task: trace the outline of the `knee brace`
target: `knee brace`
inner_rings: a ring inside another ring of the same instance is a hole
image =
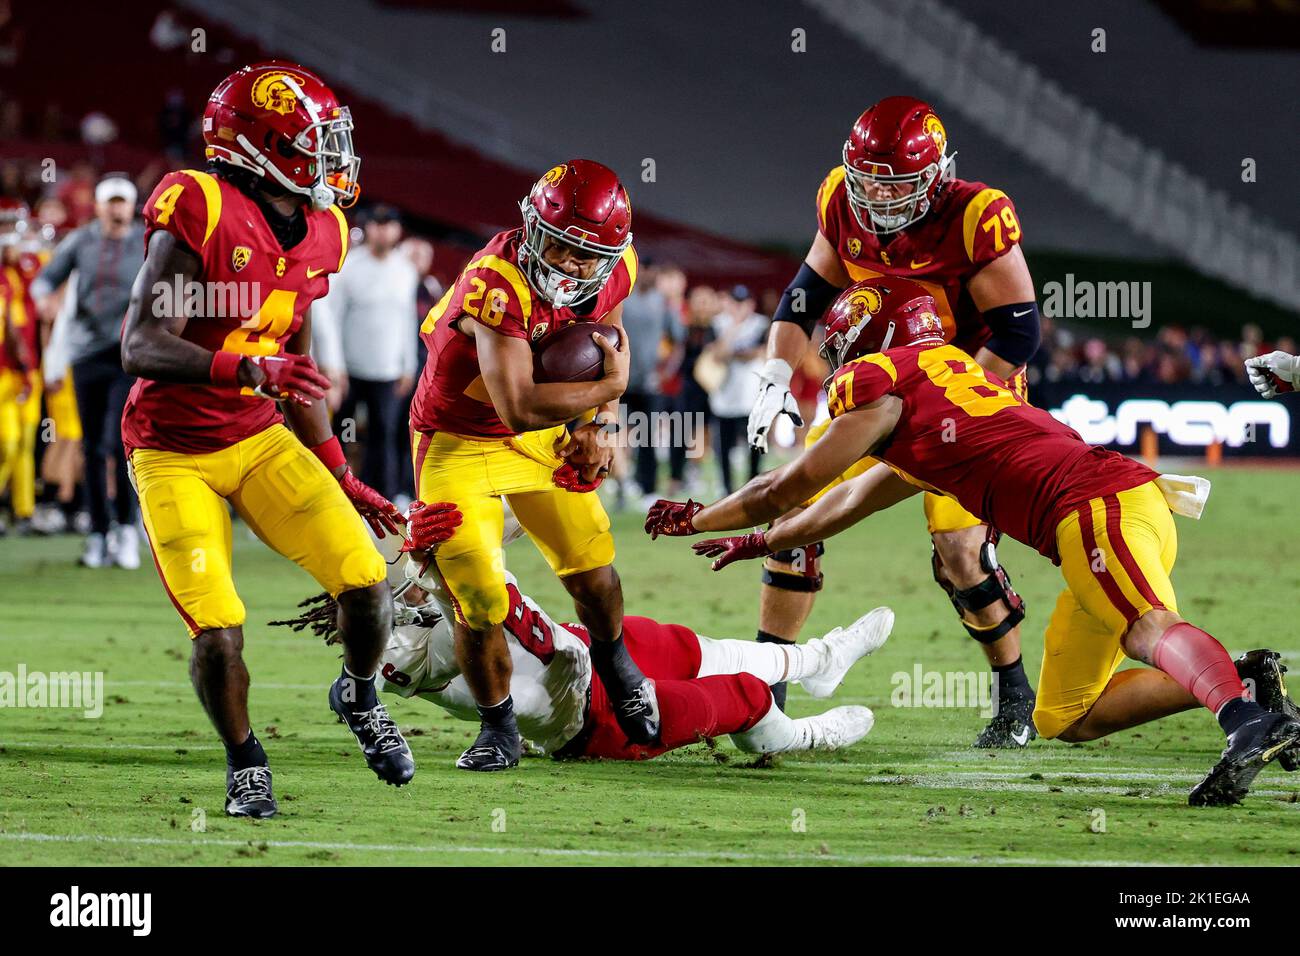
[[[932,549],[932,568],[935,580],[945,592],[970,636],[980,643],[989,644],[999,639],[1020,623],[1025,617],[1025,603],[1012,586],[1008,574],[997,562],[995,546],[997,538],[990,536],[980,550],[980,566],[988,576],[977,584],[965,589],[956,588],[942,573],[943,565],[937,549]],[[967,612],[979,611],[1000,600],[1008,610],[1007,617],[993,627],[981,628],[967,620]]]
[[[823,587],[823,576],[820,570],[820,558],[825,548],[821,541],[806,546],[779,551],[773,554],[763,563],[762,583],[779,589],[798,592],[817,592]]]

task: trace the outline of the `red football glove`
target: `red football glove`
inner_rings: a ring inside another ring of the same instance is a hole
[[[693,524],[693,518],[705,506],[690,499],[683,503],[660,499],[649,509],[644,529],[654,541],[660,534],[667,536],[685,536],[698,533]]]
[[[555,485],[567,491],[582,493],[595,491],[604,480],[607,470],[603,470],[593,481],[586,481],[583,477],[580,469],[569,462],[565,462],[553,472],[553,481]]]
[[[406,540],[398,550],[402,552],[429,551],[452,537],[456,528],[463,522],[463,516],[453,503],[441,502],[427,504],[416,500],[410,507],[406,532]]]
[[[285,400],[309,407],[314,399],[322,399],[331,385],[330,380],[318,370],[314,361],[310,356],[290,353],[274,356],[248,356],[251,362],[261,368],[265,376],[263,382],[254,389],[254,394],[274,400]]]
[[[340,486],[357,511],[369,524],[371,528],[378,537],[383,538],[386,533],[401,534],[400,525],[404,520],[399,510],[381,494],[358,479],[349,468],[339,479]]]
[[[773,553],[767,545],[764,532],[756,532],[744,535],[705,540],[692,545],[694,552],[700,556],[717,558],[711,563],[712,570],[717,571],[736,561],[765,557]]]

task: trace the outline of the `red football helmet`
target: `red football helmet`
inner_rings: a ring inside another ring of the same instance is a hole
[[[843,161],[848,199],[859,224],[879,235],[892,234],[920,219],[926,214],[941,183],[951,175],[954,156],[946,153],[947,139],[943,125],[930,105],[916,98],[897,96],[884,99],[868,109],[859,117],[843,147]]]
[[[825,319],[825,339],[819,351],[833,372],[851,359],[892,348],[926,342],[941,343],[945,334],[934,298],[919,284],[902,278],[880,277],[860,281],[846,288],[830,306]]]
[[[323,210],[335,203],[345,208],[355,203],[359,193],[358,179],[360,159],[353,150],[351,113],[318,76],[298,65],[272,61],[244,67],[221,82],[210,96],[202,124],[207,156],[272,179],[288,191],[308,197],[314,209]]]
[[[519,262],[530,282],[542,297],[557,307],[574,306],[599,293],[623,254],[632,241],[630,201],[616,174],[604,165],[590,160],[576,159],[549,169],[520,204],[524,225],[524,239],[519,248]],[[542,254],[551,242],[563,243],[597,257],[597,264],[590,278],[573,277],[547,262]]]

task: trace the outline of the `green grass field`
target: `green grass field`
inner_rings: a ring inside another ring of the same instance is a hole
[[[833,541],[826,560],[828,583],[809,628],[810,637],[882,603],[897,610],[897,626],[887,646],[852,670],[837,699],[873,707],[877,726],[867,739],[845,752],[756,763],[721,739],[642,764],[525,760],[516,772],[480,776],[454,770],[453,762],[475,731],[422,701],[388,700],[420,764],[414,784],[397,791],[379,784],[326,704],[326,688],[338,669],[335,650],[262,622],[290,614],[297,600],[317,590],[309,578],[237,528],[236,577],[249,612],[247,646],[254,726],[271,756],[282,814],[270,821],[231,820],[222,815],[224,754],[187,682],[188,641],[152,570],[91,572],[73,566],[80,544],[71,538],[0,541],[0,671],[104,671],[107,703],[99,720],[57,709],[0,709],[0,864],[949,864],[1272,864],[1300,862],[1300,781],[1270,766],[1243,807],[1194,811],[1185,793],[1217,757],[1222,737],[1208,713],[1192,712],[1085,746],[1036,741],[1023,753],[987,753],[968,746],[983,722],[974,709],[892,707],[891,676],[898,671],[983,671],[982,658],[931,581],[920,502],[915,500]],[[1295,472],[1227,469],[1210,475],[1216,486],[1203,521],[1178,520],[1182,546],[1175,576],[1183,613],[1215,634],[1234,652],[1269,645],[1300,662],[1293,617],[1300,580],[1300,539],[1295,535]],[[712,575],[681,541],[650,542],[641,532],[639,514],[614,519],[628,611],[688,625],[713,637],[751,637],[756,625],[756,568],[751,564]],[[1043,625],[1061,581],[1055,568],[1020,545],[1007,541],[1001,554],[1029,606],[1024,657],[1036,678]],[[561,618],[569,604],[530,544],[520,541],[507,556],[525,589]],[[792,688],[791,709],[796,715],[824,707]]]

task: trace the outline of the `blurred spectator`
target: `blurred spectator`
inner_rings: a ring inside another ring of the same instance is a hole
[[[636,285],[623,303],[622,319],[631,352],[629,382],[622,399],[628,415],[649,416],[660,410],[658,368],[663,353],[675,343],[679,335],[677,313],[661,285],[661,278],[670,290],[677,286],[673,275],[680,276],[683,288],[686,281],[680,272],[669,268],[662,270],[646,259],[642,264]],[[656,450],[647,429],[640,429],[646,440],[635,451],[634,477],[638,494],[649,495],[655,491],[657,466]]]
[[[745,441],[748,416],[758,396],[758,372],[764,352],[770,319],[755,311],[755,301],[747,286],[736,286],[724,297],[722,310],[714,319],[715,340],[706,350],[709,358],[725,367],[725,375],[709,397],[710,410],[715,418],[716,449],[724,488],[729,495],[734,489],[730,452],[737,443],[745,444],[749,459],[749,479],[757,473],[760,454]]]
[[[121,327],[133,283],[144,259],[143,224],[136,215],[136,189],[123,175],[109,175],[94,188],[95,220],[67,235],[32,285],[32,294],[47,321],[54,321],[58,310],[57,290],[76,272],[75,307],[67,317],[71,324],[60,336],[67,354],[46,357],[47,368],[60,369],[70,366],[83,432],[87,500],[92,523],[81,562],[91,568],[111,564],[134,569],[140,565],[135,494],[128,477],[120,427],[123,408],[135,379],[122,370],[120,350]],[[110,502],[107,467],[110,458],[114,465],[114,497]],[[110,525],[110,509],[117,519],[117,526]]]
[[[347,386],[338,417],[355,420],[359,406],[366,407],[367,427],[361,479],[392,500],[400,495],[397,431],[402,426],[401,411],[415,384],[418,325],[416,300],[421,278],[410,258],[396,249],[403,235],[399,212],[393,206],[379,205],[365,219],[365,243],[350,252],[340,273],[333,278],[325,303],[338,331]]]
[[[686,464],[689,451],[694,459],[701,457],[708,443],[709,395],[705,387],[697,378],[697,366],[701,356],[714,337],[713,321],[718,311],[718,295],[712,287],[700,285],[692,288],[687,296],[683,330],[662,372],[676,387],[671,409],[684,420],[706,423],[702,428],[682,429],[683,436],[692,436],[695,443],[689,450],[684,442],[674,442],[670,448],[670,495],[678,495],[686,484]]]

